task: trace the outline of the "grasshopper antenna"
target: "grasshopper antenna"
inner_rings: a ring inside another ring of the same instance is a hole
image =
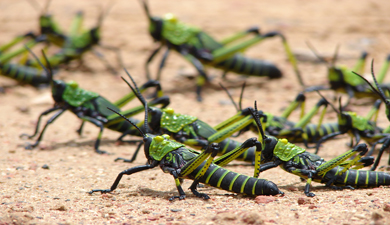
[[[362,79],[370,86],[373,91],[379,95],[382,100],[386,103],[386,96],[381,88],[380,88],[376,78],[375,75],[373,67],[374,65],[374,58],[371,63],[371,72],[374,82],[376,86],[376,88],[365,78],[361,75],[353,71],[352,72],[356,75],[360,77]]]
[[[232,96],[225,86],[222,85],[222,83],[219,83],[219,84],[224,91],[226,92],[229,98],[233,104],[236,109],[236,111],[238,111],[242,109],[240,108],[239,110],[238,106],[234,100]]]
[[[36,0],[27,0],[28,3],[38,12],[42,11],[41,10],[41,7],[40,6]]]
[[[239,108],[241,112],[242,109],[242,103],[243,95],[246,84],[246,82],[244,82],[242,86],[240,95],[239,104]]]
[[[261,123],[259,117],[257,106],[257,101],[255,101],[254,104],[254,112],[253,109],[250,109],[250,113],[251,112],[253,118],[254,118],[262,138],[261,142],[264,148],[264,142],[266,138],[267,140],[267,137],[266,137]]]
[[[325,57],[320,56],[318,52],[314,47],[309,41],[306,41],[306,44],[313,53],[320,61],[321,62],[326,64],[329,69],[329,65],[328,62],[323,58]]]
[[[342,110],[341,105],[339,107],[340,111],[338,110],[337,109],[334,105],[330,102],[317,90],[316,92],[324,99],[325,99],[328,104],[331,105],[331,106],[336,113],[339,114],[343,111]],[[339,99],[339,104],[341,104],[341,98],[340,96]]]
[[[122,117],[124,119],[132,125],[142,134],[144,138],[147,137],[143,131],[134,123],[128,119],[128,118],[124,116],[120,113],[109,107],[107,107],[108,109]]]
[[[47,13],[49,7],[51,3],[51,0],[47,0],[42,10],[42,15]]]
[[[146,133],[150,133],[149,130],[148,120],[148,116],[149,106],[148,106],[146,101],[143,97],[136,83],[128,71],[127,71],[125,67],[124,69],[126,73],[127,74],[134,85],[134,89],[130,84],[130,83],[126,81],[122,76],[122,78],[128,85],[132,90],[140,101],[141,101],[144,106],[145,114],[144,125],[145,131]]]
[[[152,20],[152,17],[149,10],[148,5],[146,0],[140,0],[144,8],[146,14],[150,21]]]
[[[109,12],[115,4],[117,2],[112,0],[111,0],[108,5],[106,10],[104,12],[104,10],[101,6],[100,9],[100,13],[98,19],[97,27],[100,27],[101,26],[103,21],[108,14]]]
[[[52,68],[48,59],[43,49],[41,51],[47,64],[48,68],[46,68],[35,54],[27,45],[24,45],[24,46],[37,61],[42,68],[43,68],[46,73],[49,80],[51,83],[53,80],[53,73]]]
[[[336,47],[332,60],[330,65],[332,66],[330,67],[334,67],[338,57],[338,54],[340,45],[338,44]]]

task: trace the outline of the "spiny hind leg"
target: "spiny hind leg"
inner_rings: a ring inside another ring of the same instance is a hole
[[[205,173],[210,166],[214,158],[217,154],[219,150],[219,145],[215,143],[210,144],[208,147],[204,152],[205,152],[205,155],[209,155],[208,159],[206,161],[202,167],[195,176],[194,182],[191,185],[189,189],[190,189],[193,194],[197,197],[202,198],[205,200],[210,199],[210,198],[207,194],[201,193],[197,191],[197,187],[199,183],[199,180]],[[200,160],[194,160],[194,164],[195,163]],[[196,167],[196,168],[200,166],[200,165]]]
[[[368,150],[366,144],[360,144],[355,147],[355,148],[344,153],[323,164],[316,169],[318,175],[322,176],[326,174],[329,171],[337,166],[339,166],[344,163],[347,159],[351,157],[357,153],[360,153],[353,159],[348,161],[348,163],[343,165],[344,169],[337,173],[337,175],[341,175],[342,174],[351,167],[357,164],[358,162],[362,157],[362,156],[366,154]]]

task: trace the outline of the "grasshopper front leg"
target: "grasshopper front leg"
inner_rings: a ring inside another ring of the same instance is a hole
[[[140,172],[146,170],[151,169],[157,166],[158,164],[158,163],[156,160],[154,164],[149,164],[135,167],[128,169],[125,170],[118,174],[117,178],[109,189],[94,189],[89,192],[89,194],[91,194],[95,192],[108,193],[109,193],[115,190],[123,176],[124,175],[130,175],[134,173]]]
[[[47,121],[38,138],[34,144],[28,144],[24,149],[31,150],[37,146],[40,142],[43,136],[45,131],[49,124],[53,123],[58,117],[62,115],[62,113],[66,111],[66,109],[62,108],[61,108],[59,112],[58,112],[52,117]],[[39,124],[39,122],[38,122],[36,130],[37,131]],[[36,135],[36,131],[35,133],[32,137]],[[44,112],[47,112],[51,110],[48,110]],[[52,111],[54,111],[53,109]]]
[[[199,74],[199,75],[197,78],[197,84],[196,89],[197,99],[199,102],[202,101],[201,93],[202,89],[202,88],[205,84],[205,83],[209,81],[209,79],[206,73],[203,65],[198,59],[184,51],[181,51],[180,54],[181,54],[195,67]]]

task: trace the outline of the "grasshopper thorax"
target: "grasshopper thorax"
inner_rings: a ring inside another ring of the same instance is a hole
[[[145,148],[145,154],[149,160],[152,159],[157,161],[161,161],[164,156],[168,154],[168,153],[177,149],[181,147],[184,147],[184,145],[175,141],[170,140],[170,136],[166,134],[164,134],[160,136],[149,136],[149,134],[147,138],[147,142],[145,142],[145,138],[144,136]]]
[[[287,139],[279,139],[277,143],[274,148],[274,155],[283,161],[288,161],[290,160],[297,155],[302,153],[306,151],[306,150],[302,148],[291,143],[289,143]]]

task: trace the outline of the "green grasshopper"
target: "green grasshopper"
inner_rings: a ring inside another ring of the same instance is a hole
[[[347,111],[343,111],[341,104],[341,96],[339,99],[339,111],[331,104],[330,104],[338,116],[338,130],[324,136],[317,142],[315,154],[317,154],[319,150],[321,143],[331,138],[333,138],[339,135],[347,133],[350,135],[351,139],[350,146],[354,146],[353,142],[354,138],[357,145],[360,141],[362,139],[369,143],[372,143],[380,139],[382,139],[385,134],[383,134],[383,129],[376,126],[376,122],[378,115],[381,103],[380,99],[376,101],[372,109],[366,117],[358,116],[355,112]],[[371,119],[374,117],[374,120]]]
[[[23,35],[18,36],[12,40],[8,43],[0,47],[0,53],[3,53],[9,49],[27,38],[34,39],[31,41],[42,42],[43,39],[47,44],[53,44],[61,48],[67,42],[70,37],[74,37],[80,34],[81,30],[81,26],[83,21],[83,14],[81,11],[77,13],[72,22],[69,34],[70,35],[66,35],[55,20],[53,20],[52,15],[48,14],[47,10],[51,1],[52,0],[47,0],[42,10],[39,8],[39,4],[36,1],[30,0],[28,2],[32,5],[34,9],[37,9],[37,11],[41,11],[41,14],[39,18],[39,33],[35,33],[31,31]],[[24,51],[23,47],[17,54],[25,53],[28,54],[28,52]]]
[[[375,88],[369,81],[359,74],[355,72],[352,72],[355,74],[360,77],[370,86],[374,93],[376,93],[385,104],[386,108],[386,115],[388,120],[390,121],[390,101],[386,96],[384,92],[378,82],[375,76],[373,65],[374,65],[374,60],[372,60],[371,69],[371,73],[375,84]],[[372,155],[373,152],[377,144],[381,143],[382,144],[383,144],[375,161],[373,167],[372,165],[371,170],[375,170],[378,166],[382,156],[385,150],[389,148],[390,144],[390,126],[387,127],[387,128],[383,130],[383,134],[384,136],[378,140],[373,144],[371,149],[368,155]],[[390,165],[390,157],[389,155],[388,165]]]
[[[333,90],[337,92],[343,93],[347,93],[349,97],[347,102],[345,106],[349,104],[350,100],[354,97],[359,98],[369,97],[374,98],[378,98],[376,94],[372,92],[368,85],[363,81],[359,79],[354,75],[352,71],[355,71],[363,74],[367,56],[367,52],[363,52],[354,67],[350,69],[345,66],[337,66],[335,65],[337,58],[338,51],[338,47],[337,47],[332,60],[329,64],[323,57],[321,57],[314,48],[314,47],[308,44],[311,49],[321,62],[327,65],[328,71],[329,87],[319,86],[308,87],[305,91],[308,92],[319,90]],[[378,81],[383,88],[390,89],[390,84],[383,84],[384,79],[388,70],[390,62],[390,54],[389,54],[379,73]]]
[[[259,114],[266,133],[278,138],[286,138],[293,142],[303,142],[307,148],[311,148],[308,143],[315,143],[322,137],[333,132],[338,131],[338,123],[327,123],[323,124],[322,121],[325,114],[328,103],[327,99],[321,98],[315,106],[307,113],[305,113],[305,101],[306,97],[303,93],[299,93],[294,101],[282,112],[281,116],[276,116],[268,112],[258,111]],[[233,123],[238,123],[244,118],[249,115],[251,107],[246,108],[243,110],[241,105],[243,94],[244,84],[240,96],[239,107],[234,101],[228,90],[221,85],[228,95],[238,112],[236,115],[214,127],[217,131]],[[300,119],[298,122],[294,122],[288,119],[291,114],[300,104],[301,108]],[[257,126],[254,120],[249,125],[240,130],[236,136],[250,130],[256,133],[258,132]],[[317,114],[321,107],[324,107],[319,120],[319,124],[311,124],[309,123],[313,116]]]
[[[151,16],[146,0],[142,0],[143,6],[149,21],[149,31],[154,41],[160,42],[160,46],[154,50],[146,62],[145,66],[147,78],[151,79],[148,66],[158,52],[165,46],[168,47],[161,62],[157,76],[157,80],[160,80],[161,71],[169,54],[170,50],[174,50],[180,54],[195,67],[199,75],[197,79],[197,87],[196,91],[198,100],[201,101],[201,88],[209,79],[203,66],[210,66],[224,70],[224,76],[228,71],[253,76],[267,76],[272,79],[281,77],[282,73],[275,65],[267,61],[246,58],[239,53],[260,42],[265,39],[277,36],[281,37],[283,45],[289,59],[292,64],[301,84],[302,84],[295,57],[293,55],[284,35],[278,32],[269,32],[262,35],[257,27],[252,27],[245,31],[236,34],[221,41],[217,41],[206,33],[195,27],[181,22],[172,14],[166,14],[163,18]],[[235,44],[233,43],[251,34],[256,35],[248,40]]]
[[[71,27],[69,35],[67,35],[63,32],[58,23],[54,21],[52,15],[47,13],[48,8],[52,0],[46,0],[44,7],[40,10],[39,4],[34,0],[30,0],[28,1],[37,11],[41,11],[39,18],[39,30],[40,28],[39,34],[33,35],[38,36],[44,35],[49,43],[51,43],[59,47],[63,46],[69,37],[79,34],[83,20],[83,12],[77,12],[71,24]]]
[[[77,83],[75,81],[66,83],[61,80],[54,80],[52,74],[52,69],[45,55],[42,51],[48,67],[47,69],[42,63],[41,65],[49,76],[50,84],[52,88],[52,96],[55,103],[53,108],[47,110],[40,114],[35,130],[33,135],[22,134],[21,137],[26,136],[30,139],[34,137],[38,134],[41,118],[45,115],[57,111],[55,115],[48,120],[40,133],[38,138],[34,144],[28,144],[25,149],[33,149],[39,144],[48,125],[52,123],[64,112],[68,110],[75,114],[79,118],[84,121],[90,122],[100,128],[100,131],[94,147],[96,152],[100,154],[107,153],[99,149],[100,142],[103,130],[105,128],[127,134],[140,135],[136,129],[124,121],[118,116],[107,109],[107,106],[119,111],[121,106],[122,107],[135,97],[134,94],[130,93],[114,103],[112,103],[105,98],[96,93],[79,88]],[[149,81],[141,87],[142,91],[153,86],[157,87],[158,98],[157,98],[148,104],[155,105],[160,104],[165,108],[169,103],[169,98],[162,96],[161,89],[158,82],[154,81]],[[142,112],[143,107],[137,107],[121,112],[125,115],[129,117]],[[81,134],[83,123],[77,133]],[[135,123],[139,123],[137,119],[132,119]],[[123,135],[117,140],[122,141]],[[38,58],[31,52],[36,59],[40,62]]]
[[[160,108],[147,106],[147,102],[139,92],[136,84],[130,74],[126,71],[134,86],[134,87],[128,82],[122,78],[128,85],[144,106],[149,108],[150,121],[148,126],[151,130],[150,132],[157,135],[166,134],[171,136],[174,140],[192,147],[192,148],[205,149],[209,146],[210,143],[217,142],[221,148],[218,154],[221,155],[232,152],[233,150],[242,145],[242,143],[228,138],[237,130],[248,124],[244,121],[240,121],[240,124],[233,124],[219,131],[214,130],[211,126],[194,116],[177,113],[171,108]],[[255,147],[249,149],[239,156],[235,156],[235,159],[253,162],[255,153]],[[118,160],[123,160],[126,162],[133,162],[136,158],[139,150],[141,146],[138,147],[131,160],[120,158],[115,159]],[[247,117],[249,122],[251,116]]]
[[[6,53],[0,55],[0,75],[13,79],[19,82],[24,84],[28,84],[34,87],[40,87],[45,86],[49,84],[49,80],[47,75],[45,72],[38,69],[34,67],[22,65],[23,64],[13,63],[9,61],[13,58],[25,50],[23,48],[22,50]],[[44,40],[37,38],[29,42],[25,45],[29,48],[33,47],[37,44]]]
[[[237,193],[241,193],[253,196],[260,195],[274,195],[283,194],[273,182],[263,179],[254,178],[231,171],[212,163],[214,158],[219,150],[218,144],[212,143],[201,153],[185,147],[183,144],[170,140],[169,135],[154,135],[149,133],[148,124],[148,106],[145,104],[145,114],[144,127],[145,133],[134,123],[114,110],[110,109],[125,119],[139,131],[143,135],[144,151],[146,157],[148,161],[146,165],[137,166],[125,170],[119,173],[115,181],[109,189],[92,189],[89,194],[96,192],[109,193],[115,190],[123,176],[143,171],[154,168],[158,166],[166,173],[171,174],[174,178],[176,186],[180,196],[174,196],[169,199],[171,201],[175,199],[183,200],[187,197],[181,186],[182,179],[189,179],[194,180],[189,189],[195,196],[206,200],[210,198],[207,194],[199,193],[196,189],[198,184],[202,183],[231,192]],[[259,142],[254,138],[250,138],[233,151],[239,155],[248,148],[258,146]],[[230,157],[225,158],[219,157],[219,164],[229,163]]]
[[[101,54],[94,49],[94,47],[99,46],[105,49],[115,51],[119,64],[123,65],[119,49],[114,47],[108,46],[104,46],[100,44],[101,34],[101,26],[104,19],[113,5],[112,3],[105,12],[102,10],[99,16],[98,20],[97,25],[90,29],[83,32],[81,32],[81,27],[83,19],[82,13],[78,13],[72,23],[69,35],[65,36],[63,33],[63,44],[59,45],[60,51],[49,57],[49,61],[52,67],[58,67],[56,66],[67,64],[71,61],[76,60],[80,60],[82,63],[82,57],[84,53],[90,51],[101,60],[112,73],[116,74],[116,71]],[[53,29],[47,29],[49,34],[40,35],[46,37],[47,35],[49,44],[53,38],[59,35],[53,31],[52,39],[50,35]],[[39,68],[39,62],[31,60],[27,60],[26,65],[27,65]],[[27,52],[24,48],[22,51]]]
[[[274,137],[265,135],[257,113],[257,107],[255,101],[255,112],[251,111],[259,129],[259,142],[261,142],[261,156],[256,156],[255,171],[255,178],[263,171],[280,166],[284,170],[307,180],[304,192],[308,197],[312,197],[316,195],[310,191],[310,185],[312,181],[323,183],[328,187],[335,189],[351,188],[356,187],[377,187],[383,185],[390,185],[390,174],[382,172],[355,170],[373,162],[373,157],[363,157],[368,150],[366,144],[360,144],[356,146],[351,150],[336,157],[329,161],[326,161],[317,155],[308,152],[304,149],[293,144],[289,143],[287,139],[278,139]],[[346,159],[357,154],[357,156],[351,160]]]

